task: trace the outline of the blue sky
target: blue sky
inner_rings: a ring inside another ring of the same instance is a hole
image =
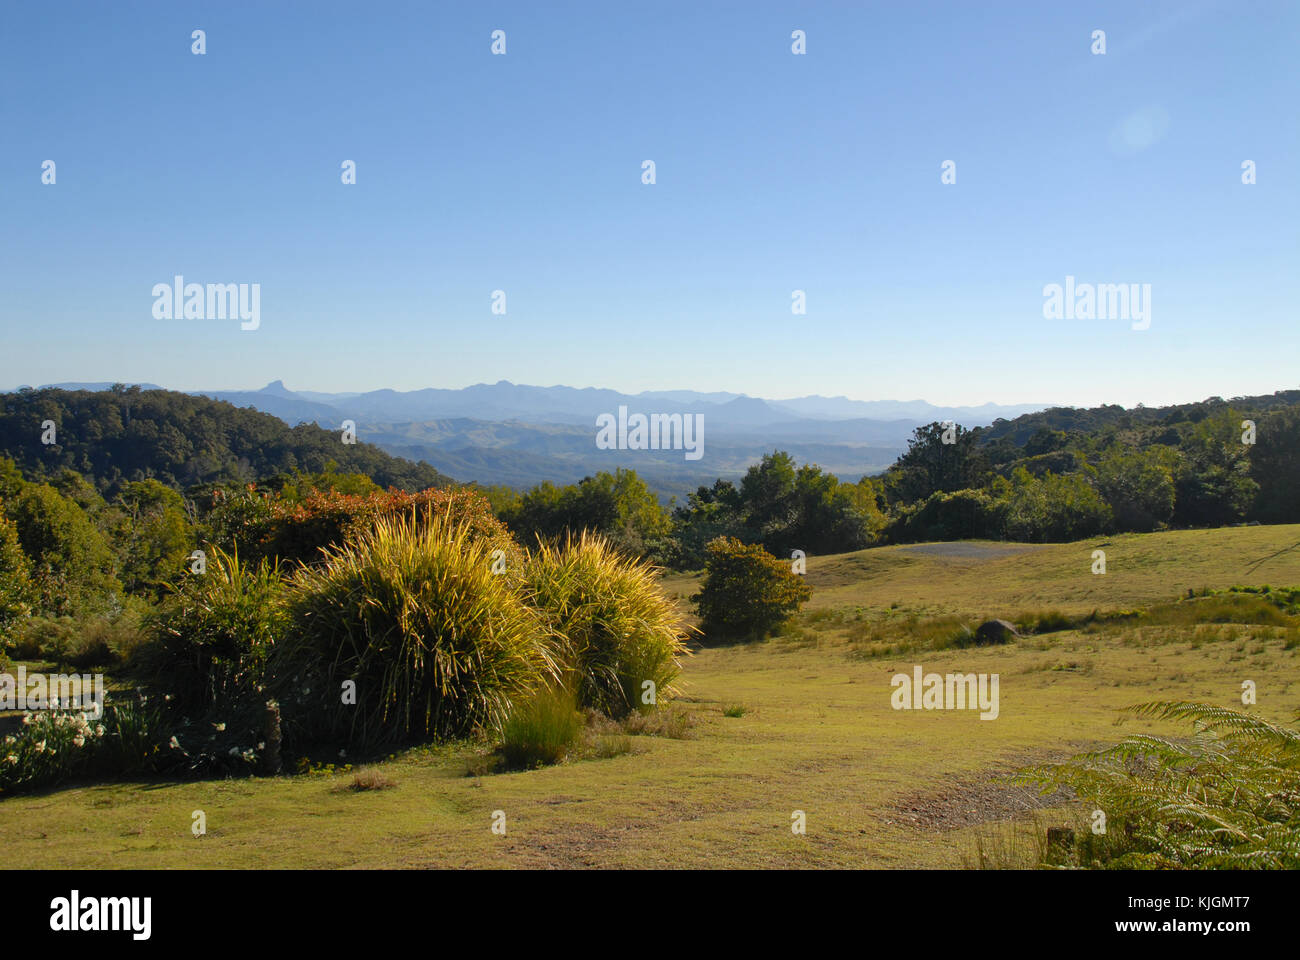
[[[1300,387],[1296,285],[1300,263],[1300,3],[929,3],[253,3],[207,3],[6,2],[0,9],[0,330],[0,387],[73,380],[149,381],[179,389],[255,388],[280,377],[293,389],[340,391],[513,382],[618,388],[728,390],[776,398],[815,394],[942,403],[1027,402],[1155,404]],[[197,283],[261,283],[261,328],[244,332],[231,320],[155,320],[151,288],[177,274]],[[1135,332],[1125,320],[1044,320],[1042,287],[1070,275],[1085,283],[1151,283],[1151,328]],[[808,315],[791,315],[792,290],[806,290]],[[791,54],[792,30],[807,31],[807,55]],[[191,30],[206,30],[206,55],[191,54]],[[1092,30],[1106,30],[1106,55],[1090,53]],[[490,54],[494,29],[506,31],[507,55]],[[507,292],[507,315],[490,313],[494,289]],[[356,161],[357,184],[340,183],[342,161]],[[41,163],[57,162],[57,184],[41,184]],[[1242,161],[1256,162],[1258,183],[1241,184]],[[939,182],[944,160],[956,162],[957,184]],[[655,160],[657,183],[641,184],[644,159]]]

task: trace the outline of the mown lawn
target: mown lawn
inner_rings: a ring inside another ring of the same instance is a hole
[[[637,736],[633,755],[580,761],[528,772],[467,776],[486,745],[467,743],[412,750],[374,766],[395,784],[391,789],[352,792],[352,772],[251,780],[78,786],[0,801],[0,824],[14,867],[117,867],[946,867],[969,863],[973,837],[992,823],[1016,821],[1027,831],[1025,794],[995,780],[995,773],[1142,730],[1185,731],[1134,719],[1117,726],[1122,706],[1157,699],[1196,698],[1239,707],[1241,680],[1256,681],[1261,715],[1290,720],[1300,703],[1300,649],[1286,649],[1283,629],[1259,626],[1161,627],[1125,621],[1029,637],[1004,647],[873,656],[859,635],[863,625],[955,613],[977,620],[1047,607],[1074,614],[1141,607],[1208,587],[1300,584],[1299,525],[1137,535],[1033,548],[1001,544],[894,547],[807,560],[814,600],[788,635],[758,644],[700,651],[686,662],[684,708],[693,721],[685,739]],[[889,678],[920,663],[927,671],[1000,674],[999,719],[983,722],[974,711],[894,711]],[[670,592],[688,597],[697,579],[678,575],[665,581]],[[1093,549],[1107,551],[1107,575],[1090,573]],[[190,834],[195,809],[206,814],[207,835]],[[791,814],[806,813],[807,835],[791,834]],[[490,830],[497,810],[507,817],[504,837]],[[744,705],[742,716],[723,716],[732,705]]]

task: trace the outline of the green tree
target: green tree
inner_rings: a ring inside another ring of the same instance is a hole
[[[0,458],[0,500],[14,499],[26,483],[14,460],[7,458]]]
[[[1252,515],[1265,523],[1289,523],[1300,522],[1300,406],[1274,412],[1259,420],[1257,424],[1256,442],[1250,450],[1250,476],[1259,488]]]
[[[1027,457],[1051,453],[1065,448],[1068,442],[1068,436],[1064,431],[1051,429],[1045,426],[1038,429],[1026,442],[1023,449],[1023,455]]]
[[[795,481],[795,520],[790,530],[768,545],[781,555],[788,555],[789,551],[797,548],[809,553],[836,553],[860,549],[868,545],[870,535],[866,518],[858,506],[860,497],[855,495],[851,485],[841,484],[835,475],[823,472],[815,463],[799,467]]]
[[[708,544],[705,577],[700,591],[692,596],[706,637],[713,640],[758,639],[768,634],[785,621],[811,597],[811,590],[801,577],[792,572],[790,562],[778,559],[756,544],[744,544],[734,538],[723,537]]]
[[[163,583],[174,580],[182,572],[185,559],[198,545],[198,538],[188,519],[183,498],[175,491],[151,479],[126,484],[116,500],[122,516],[117,538],[121,560],[120,573],[127,590],[133,592],[149,589],[160,590]]]
[[[738,489],[730,481],[719,480],[711,487],[700,487],[675,514],[680,551],[678,565],[693,568],[704,562],[706,544],[720,536],[732,536],[745,541],[760,543],[771,552],[784,556],[796,549],[814,553],[842,552],[864,548],[883,522],[878,503],[878,487],[866,477],[860,486],[845,484],[813,463],[797,467],[791,454],[777,450],[749,468]]]
[[[688,495],[687,503],[674,511],[675,533],[677,552],[671,563],[679,569],[697,569],[703,566],[707,558],[707,545],[719,537],[727,536],[739,538],[745,536],[741,494],[731,481],[718,478],[712,486],[700,486],[695,492]]]
[[[579,485],[579,499],[582,504],[599,504],[598,516],[605,526],[592,528],[601,531],[612,544],[627,554],[641,556],[652,553],[671,530],[671,518],[647,483],[632,470],[619,468],[614,473],[600,472],[593,477],[584,479]]]
[[[862,519],[866,536],[870,540],[877,538],[887,523],[886,509],[887,497],[883,478],[863,476],[855,484],[845,485],[844,489],[853,502],[855,510]]]
[[[1253,504],[1260,485],[1251,477],[1250,447],[1242,442],[1242,415],[1231,408],[1224,408],[1203,418],[1192,430],[1182,446],[1184,459],[1176,475],[1176,501],[1174,519],[1176,523],[1192,526],[1218,526],[1240,521]]]
[[[743,505],[745,525],[750,538],[761,543],[783,538],[798,519],[798,506],[796,488],[796,466],[791,455],[783,451],[778,451],[763,456],[759,464],[750,467],[741,482],[740,495]]]
[[[759,464],[750,467],[741,483],[739,497],[745,539],[760,543],[773,553],[786,556],[793,549],[822,553],[856,550],[867,545],[869,537],[866,515],[858,506],[863,497],[815,464],[796,466],[793,458],[783,450],[763,456]]]
[[[31,579],[30,562],[21,549],[15,527],[3,512],[3,503],[0,501],[0,661],[12,628],[28,619],[36,594]]]
[[[521,496],[517,503],[503,510],[499,516],[523,543],[530,544],[537,538],[550,539],[561,536],[571,519],[568,508],[573,494],[566,495],[566,490],[572,489],[558,486],[548,481],[544,481]]]
[[[321,472],[308,473],[295,469],[291,476],[283,478],[281,483],[268,482],[267,486],[272,489],[278,488],[280,498],[292,503],[304,502],[313,492],[335,492],[347,495],[366,496],[383,491],[368,475],[354,472],[348,473],[339,472],[337,463],[331,460]]]
[[[1097,487],[1113,511],[1116,527],[1124,531],[1149,532],[1166,525],[1173,515],[1175,503],[1174,471],[1177,465],[1177,454],[1168,447],[1157,446],[1142,450],[1117,446],[1107,453],[1097,464]]]
[[[107,523],[108,504],[93,484],[80,473],[71,469],[65,468],[59,471],[48,483],[62,496],[77,504],[102,531]]]
[[[671,530],[671,517],[650,488],[633,470],[618,468],[614,473],[600,472],[585,478],[577,484],[560,487],[546,481],[513,501],[498,494],[498,515],[525,544],[537,539],[558,540],[585,530],[601,534],[622,552],[638,556],[658,553]]]
[[[5,502],[7,515],[14,525],[23,551],[31,560],[34,580],[38,591],[38,608],[43,613],[58,616],[98,613],[116,606],[121,587],[115,575],[115,557],[107,541],[79,505],[59,494],[51,485],[28,483],[14,500]]]
[[[1108,505],[1088,479],[1083,474],[1057,475],[1049,472],[1040,478],[1034,478],[1023,468],[1017,468],[1010,479],[995,481],[992,489],[995,495],[1006,498],[1005,534],[1009,539],[1030,542],[1069,542],[1110,530],[1113,523],[1113,515]]]
[[[924,501],[904,507],[893,516],[882,534],[887,541],[893,543],[971,539],[999,539],[1005,536],[1006,500],[995,497],[986,491],[969,489],[945,493],[934,493]],[[1008,483],[1000,478],[1002,484]]]
[[[518,491],[510,487],[502,485],[491,485],[483,486],[476,484],[470,485],[485,496],[490,504],[494,513],[504,521],[507,515],[512,515],[520,509],[522,502],[522,496]]]
[[[983,486],[989,474],[988,462],[979,448],[977,434],[958,425],[934,422],[915,429],[907,450],[889,471],[889,481],[893,494],[908,503],[922,500],[937,492],[946,492]]]

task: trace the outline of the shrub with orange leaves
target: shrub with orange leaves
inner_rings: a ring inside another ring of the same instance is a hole
[[[487,499],[474,489],[454,488],[431,488],[415,493],[392,489],[367,495],[347,494],[332,490],[314,490],[298,502],[280,498],[269,498],[269,512],[246,529],[238,550],[250,560],[262,557],[277,558],[283,562],[312,563],[320,560],[324,548],[341,545],[372,529],[378,520],[385,517],[414,517],[417,521],[436,516],[467,524],[471,535],[493,542],[494,548],[503,550],[502,561],[509,567],[522,558],[517,544],[507,529],[495,516]]]

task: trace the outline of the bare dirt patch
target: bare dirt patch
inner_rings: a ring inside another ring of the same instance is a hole
[[[996,821],[1010,820],[1029,812],[1072,802],[1075,798],[1071,793],[1061,790],[1042,796],[1037,788],[1009,782],[1011,777],[1020,770],[1041,763],[1061,760],[1094,745],[1079,744],[1077,749],[1008,759],[975,775],[952,779],[936,790],[910,795],[895,802],[887,811],[883,822],[933,831],[949,831]]]

